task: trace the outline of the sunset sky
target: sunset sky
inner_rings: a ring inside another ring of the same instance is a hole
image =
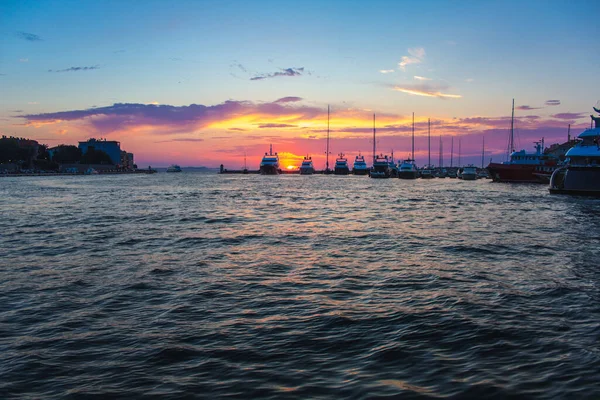
[[[93,137],[120,141],[123,149],[134,153],[138,166],[199,166],[240,168],[246,152],[249,168],[256,168],[270,143],[281,156],[284,166],[299,165],[302,155],[311,154],[318,169],[324,166],[328,103],[331,108],[331,160],[341,151],[352,161],[359,151],[370,157],[372,149],[372,113],[376,114],[378,152],[394,153],[396,158],[404,158],[409,154],[412,112],[416,121],[416,157],[418,166],[427,162],[427,118],[431,118],[431,159],[437,165],[439,136],[443,139],[445,165],[449,165],[451,139],[454,135],[455,166],[460,137],[463,163],[481,164],[482,141],[485,136],[485,164],[505,159],[512,101],[514,97],[518,149],[533,150],[533,141],[544,137],[547,145],[566,140],[568,123],[575,135],[589,125],[592,108],[600,99],[599,7],[596,1],[297,1],[4,1],[0,2],[0,132],[4,135],[32,138],[49,145],[70,144]]]

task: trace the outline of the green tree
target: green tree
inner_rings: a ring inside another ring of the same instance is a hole
[[[83,164],[113,164],[113,163],[109,155],[105,152],[101,150],[97,150],[90,146],[87,151],[81,158],[80,163]]]
[[[60,145],[56,150],[51,160],[59,164],[67,164],[78,163],[81,159],[82,156],[81,151],[77,146],[69,145]]]

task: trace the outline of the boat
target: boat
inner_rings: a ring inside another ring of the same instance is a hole
[[[377,156],[376,155],[373,165],[369,174],[371,178],[390,178],[391,176],[390,161],[387,156],[381,154]]]
[[[330,144],[330,107],[328,104],[327,119],[327,130],[326,151],[326,166],[324,172],[324,174],[331,174],[332,171],[330,170],[329,166],[329,162],[330,148],[329,150]]]
[[[414,111],[412,117],[412,156],[404,160],[400,165],[398,172],[398,177],[401,179],[415,179],[418,177],[419,173],[418,169],[415,163],[414,156]]]
[[[565,194],[595,196],[600,197],[600,116],[598,117],[591,115],[595,127],[587,129],[579,135],[577,144],[567,151],[566,156],[565,165],[555,170],[551,177],[549,189],[550,193],[555,194]],[[600,109],[593,107],[595,112],[600,113]]]
[[[420,170],[420,178],[425,179],[431,179],[435,177],[434,170],[431,166],[425,166],[424,168]]]
[[[173,164],[167,168],[166,172],[182,172],[182,170],[180,166],[175,164]]]
[[[525,150],[515,151],[514,146],[514,99],[513,99],[511,123],[509,142],[510,160],[502,163],[490,163],[487,168],[489,172],[490,177],[496,182],[533,183],[548,183],[547,179],[557,167],[559,159],[552,154],[544,153],[544,139],[534,142],[535,146],[535,152],[526,152]]]
[[[348,175],[350,172],[347,160],[345,157],[344,153],[339,153],[338,157],[336,160],[334,170],[334,174],[337,175]]]
[[[265,153],[260,164],[260,169],[259,167],[260,174],[265,175],[277,175],[281,173],[278,154],[272,152],[272,145],[270,145],[270,149],[269,153]]]
[[[96,175],[100,173],[92,167],[90,167],[83,173],[86,175]]]
[[[431,163],[431,157],[430,124],[430,119],[428,119],[428,163],[420,172],[420,177],[423,179],[431,179],[435,177],[434,170],[434,168]]]
[[[352,173],[355,175],[367,175],[369,174],[369,170],[365,161],[364,156],[362,156],[359,152],[359,155],[357,155],[353,164],[353,168]]]
[[[390,178],[397,178],[398,176],[398,165],[395,163],[394,158],[394,153],[392,149],[391,154],[391,156],[389,160]]]
[[[477,180],[477,169],[474,165],[470,164],[468,166],[462,167],[458,169],[457,176],[459,179],[466,180]]]
[[[312,175],[314,172],[314,168],[313,164],[312,159],[309,155],[305,156],[299,169],[301,175]]]

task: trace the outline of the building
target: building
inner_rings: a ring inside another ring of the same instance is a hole
[[[83,155],[87,153],[88,149],[92,148],[95,150],[100,150],[108,154],[111,160],[114,165],[121,165],[121,155],[120,142],[114,141],[108,141],[105,139],[96,139],[92,138],[85,142],[79,142],[79,148]]]
[[[129,153],[125,151],[121,151],[121,162],[120,164],[123,169],[128,170],[133,170],[134,168],[134,157],[133,153]]]

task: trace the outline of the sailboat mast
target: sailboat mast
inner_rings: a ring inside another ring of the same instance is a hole
[[[570,123],[568,126],[568,141],[569,143],[571,139],[570,134]]]
[[[452,169],[453,165],[453,147],[454,149],[453,144],[453,135],[451,138],[451,164],[450,166]]]
[[[442,137],[440,134],[439,141],[439,168],[443,168],[443,146]]]
[[[330,132],[330,107],[328,104],[328,110],[327,129],[327,136],[326,155],[326,171],[329,171],[329,156],[330,152],[329,148]]]
[[[482,151],[481,166],[482,170],[484,167],[484,162],[485,146],[485,138],[483,135]]]
[[[376,157],[376,137],[375,118],[375,114],[373,114],[373,165],[374,165]]]
[[[512,155],[512,152],[514,152],[514,98],[512,101],[512,106],[511,125],[510,139],[509,146],[509,151]]]
[[[414,111],[412,114],[412,157],[411,157],[414,162]]]
[[[460,169],[461,163],[461,138],[459,138],[458,147],[458,166]]]
[[[431,165],[431,153],[430,128],[430,118],[428,118],[428,169]]]

